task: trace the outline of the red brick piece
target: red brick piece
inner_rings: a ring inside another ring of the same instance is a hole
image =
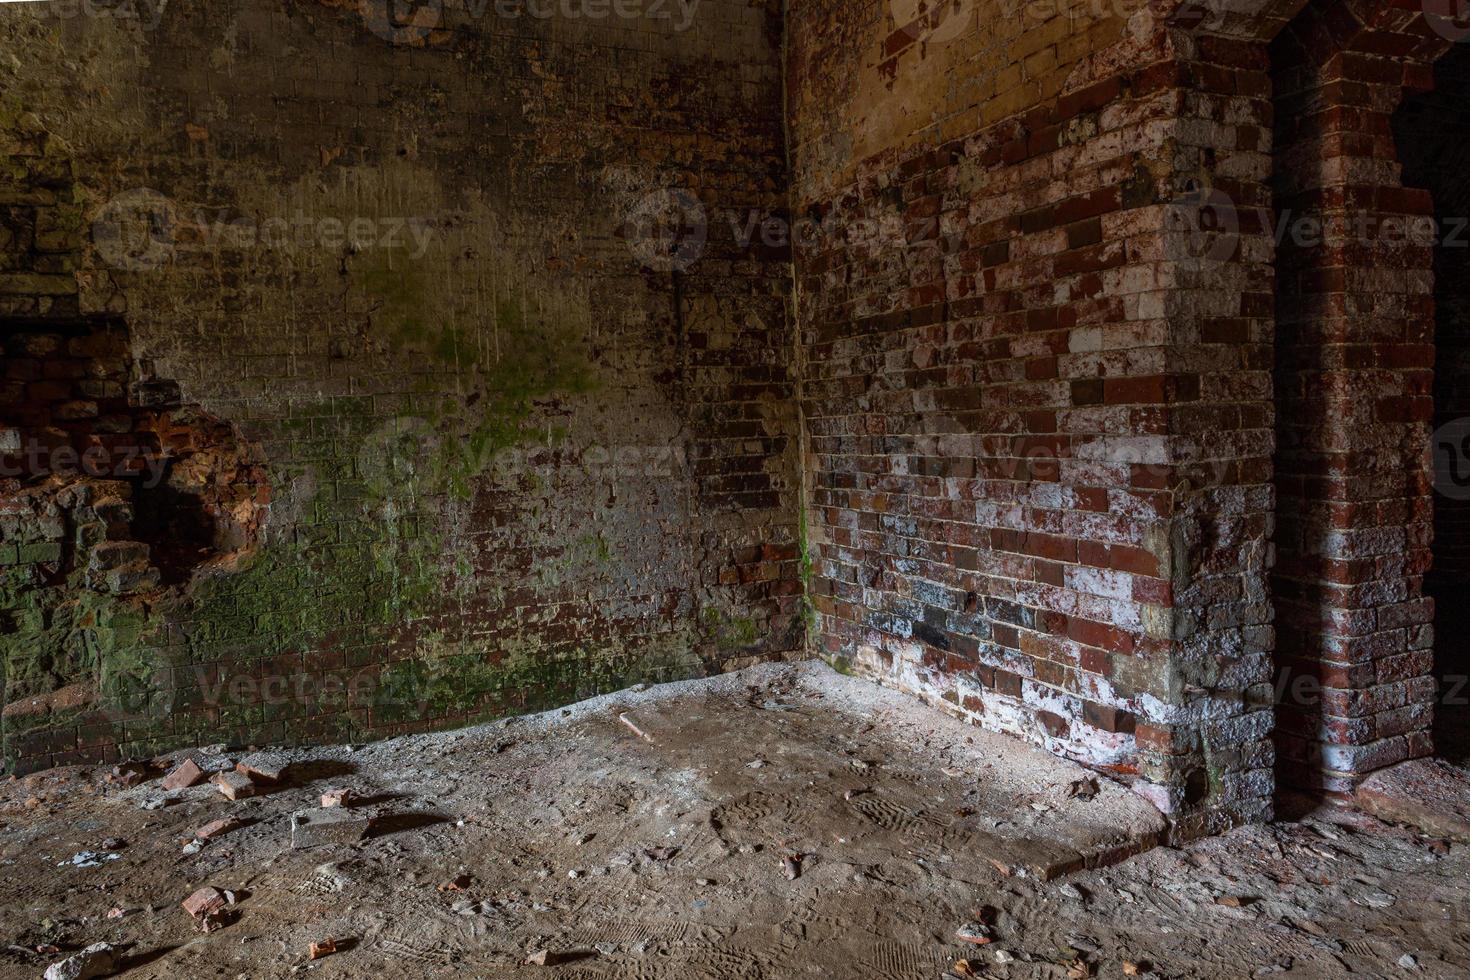
[[[205,777],[203,770],[191,759],[187,759],[180,763],[164,780],[161,787],[165,790],[173,791],[191,787],[203,781]]]

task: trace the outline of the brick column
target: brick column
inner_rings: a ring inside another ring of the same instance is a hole
[[[1268,582],[1273,494],[1271,483],[1272,428],[1273,256],[1269,217],[1271,108],[1266,41],[1269,19],[1237,24],[1176,24],[1173,30],[1180,84],[1188,87],[1171,135],[1173,151],[1157,192],[1166,200],[1163,218],[1169,374],[1176,388],[1194,393],[1169,411],[1170,585],[1173,599],[1167,706],[1157,713],[1167,723],[1140,731],[1140,760],[1170,792],[1169,804],[1184,835],[1216,831],[1233,822],[1269,819],[1274,788],[1271,693],[1273,630]]]
[[[1425,27],[1420,3],[1352,0],[1310,2],[1271,48],[1277,105],[1276,200],[1280,229],[1277,384],[1280,440],[1276,480],[1279,497],[1278,566],[1275,577],[1280,661],[1288,675],[1278,737],[1289,780],[1336,793],[1349,791],[1358,778],[1375,769],[1429,753],[1432,710],[1432,602],[1424,596],[1424,576],[1430,565],[1431,513],[1428,457],[1434,348],[1432,249],[1405,232],[1433,216],[1428,192],[1404,187],[1390,121],[1406,90],[1424,88],[1430,81],[1429,65],[1450,43]]]

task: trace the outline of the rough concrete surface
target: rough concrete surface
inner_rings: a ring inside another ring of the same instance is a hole
[[[0,786],[0,976],[29,977],[97,941],[127,946],[126,977],[388,976],[702,978],[991,976],[996,978],[1122,976],[1126,966],[1161,977],[1463,976],[1470,967],[1470,852],[1339,812],[1268,827],[1248,827],[1180,849],[1166,847],[1047,882],[1038,871],[1084,858],[1101,859],[1159,836],[1164,822],[1144,801],[1105,778],[1010,739],[986,734],[892,692],[811,665],[763,667],[723,677],[597,699],[562,711],[452,734],[412,736],[364,747],[290,750],[280,785],[232,803],[207,784],[164,794],[157,777],[123,790],[87,768],[41,773]],[[291,850],[291,814],[344,787],[373,826],[363,841]],[[205,931],[179,904],[205,885],[231,894]],[[228,816],[243,824],[198,846],[191,842],[199,829]]]

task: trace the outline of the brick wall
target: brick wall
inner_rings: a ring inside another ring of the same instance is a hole
[[[1259,5],[1255,18],[1200,23],[1180,45],[1179,78],[1189,88],[1174,146],[1174,200],[1168,219],[1175,289],[1168,309],[1171,371],[1199,396],[1171,414],[1173,462],[1168,485],[1175,490],[1174,552],[1174,661],[1182,687],[1181,707],[1169,733],[1171,758],[1208,778],[1206,802],[1218,812],[1201,815],[1195,826],[1269,816],[1274,784],[1272,669],[1276,641],[1270,581],[1273,523],[1272,455],[1275,448],[1271,373],[1275,310],[1269,184],[1272,157],[1270,89],[1265,35],[1279,26],[1280,3]]]
[[[1341,2],[1310,3],[1272,44],[1277,110],[1275,198],[1279,214],[1324,230],[1320,235],[1287,231],[1278,266],[1279,302],[1276,386],[1280,414],[1278,566],[1273,585],[1281,627],[1280,657],[1284,670],[1320,683],[1307,698],[1288,697],[1281,710],[1278,738],[1292,782],[1341,794],[1372,770],[1431,752],[1433,605],[1423,588],[1431,563],[1432,509],[1428,447],[1433,407],[1434,325],[1432,243],[1398,232],[1433,217],[1429,191],[1404,185],[1391,119],[1406,93],[1432,84],[1431,63],[1450,46],[1446,38],[1426,28],[1421,5]]]
[[[130,481],[4,488],[17,516],[0,549],[29,548],[20,526],[55,534],[57,547],[5,567],[6,765],[14,771],[224,739],[246,742],[375,737],[559,704],[629,683],[688,677],[789,653],[803,644],[786,252],[741,240],[726,215],[779,213],[786,183],[780,114],[779,5],[753,0],[708,0],[698,5],[644,5],[653,16],[591,20],[498,16],[496,5],[432,4],[401,23],[342,2],[133,4],[142,20],[90,5],[4,5],[0,21],[0,319],[5,319],[5,430],[29,441],[51,427],[24,372],[68,369],[12,347],[85,332],[103,320],[125,341],[128,371],[174,386],[175,403],[225,426],[258,453],[271,492],[254,539],[225,566],[204,553],[153,588],[116,593],[73,578],[90,560],[67,544],[103,524],[93,499],[131,494],[132,524],[145,520]]]
[[[1131,779],[1189,830],[1270,811],[1270,606],[1264,589],[1270,504],[1270,254],[1265,222],[1242,221],[1234,207],[1261,204],[1269,170],[1266,86],[1237,81],[1265,71],[1261,44],[1231,43],[1141,11],[1131,19],[1086,14],[1067,5],[965,5],[971,20],[905,25],[888,5],[794,3],[790,23],[794,211],[822,228],[797,253],[810,514],[822,651],[832,659],[928,696],[987,726],[1013,732]]]
[[[265,12],[237,4],[171,7],[155,24],[4,10],[0,30],[26,58],[0,65],[0,310],[22,348],[99,329],[122,331],[132,374],[168,388],[171,430],[261,471],[262,521],[219,537],[230,502],[208,496],[196,556],[157,561],[156,499],[123,479],[133,518],[118,539],[146,544],[160,588],[98,598],[53,545],[106,522],[89,496],[9,487],[35,536],[15,539],[5,607],[43,606],[5,658],[25,695],[9,709],[7,756],[21,767],[227,736],[279,740],[389,734],[554,704],[625,683],[721,670],[814,645],[828,659],[1110,772],[1175,816],[1184,835],[1270,815],[1278,745],[1293,779],[1341,792],[1365,771],[1428,751],[1431,652],[1429,427],[1433,413],[1434,272],[1444,293],[1457,271],[1447,250],[1371,236],[1303,242],[1298,223],[1355,227],[1430,215],[1430,196],[1401,172],[1393,115],[1450,43],[1409,0],[1253,0],[1112,5],[1055,0],[792,0],[784,16],[773,2],[705,0],[687,24],[482,17],[458,1],[395,24],[325,0]],[[2,434],[55,438],[49,367],[43,358],[8,380]],[[1456,358],[1457,307],[1439,304],[1441,354]],[[1448,572],[1457,556],[1455,510],[1439,508]],[[1455,372],[1440,372],[1441,411],[1457,411]],[[286,701],[261,693],[281,678],[310,683]],[[84,651],[58,667],[35,656],[42,649]],[[96,437],[87,414],[60,437]],[[208,473],[173,452],[167,472]]]

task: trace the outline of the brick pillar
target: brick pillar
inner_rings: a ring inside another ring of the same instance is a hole
[[[1273,583],[1277,602],[1280,662],[1287,674],[1278,737],[1289,781],[1340,794],[1371,770],[1429,753],[1433,699],[1431,601],[1424,595],[1424,576],[1430,565],[1432,506],[1428,465],[1434,330],[1432,249],[1404,233],[1433,214],[1428,192],[1403,186],[1390,120],[1406,89],[1423,88],[1430,80],[1429,65],[1450,43],[1425,26],[1420,4],[1374,0],[1312,1],[1278,37],[1271,50],[1276,97],[1276,199],[1280,245],[1278,264],[1278,565]]]
[[[1163,224],[1170,377],[1195,397],[1169,408],[1169,466],[1172,617],[1167,722],[1158,732],[1140,730],[1140,760],[1171,793],[1169,804],[1184,835],[1219,830],[1231,823],[1270,818],[1274,785],[1271,692],[1273,637],[1268,581],[1273,493],[1271,482],[1272,428],[1273,253],[1269,218],[1271,106],[1264,27],[1255,32],[1184,24],[1175,41],[1179,79],[1189,92],[1181,101],[1159,194],[1166,202]]]

